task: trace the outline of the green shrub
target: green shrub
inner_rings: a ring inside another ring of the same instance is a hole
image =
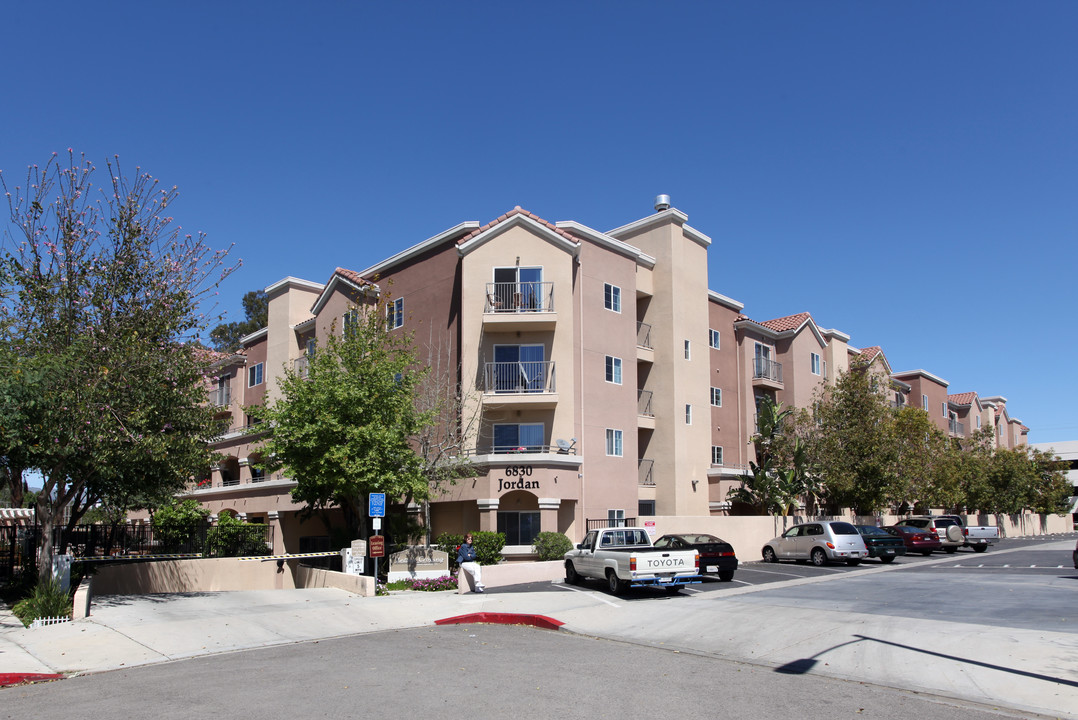
[[[16,603],[12,608],[12,612],[22,621],[25,626],[29,626],[37,618],[70,617],[72,610],[72,600],[70,594],[62,590],[58,582],[50,582],[36,586],[30,596]]]
[[[505,544],[505,537],[504,533],[476,531],[472,533],[478,561],[480,565],[489,565],[498,564],[502,559],[501,551]],[[435,545],[441,550],[448,554],[450,569],[455,570],[458,566],[456,561],[457,549],[464,541],[464,534],[441,533],[435,540]]]
[[[193,500],[185,500],[170,507],[162,507],[155,512],[152,519],[152,525],[159,552],[190,552],[196,550],[191,547],[193,536],[205,525],[209,512]]]
[[[204,553],[206,557],[233,557],[266,555],[270,553],[265,541],[265,526],[261,524],[248,524],[229,514],[223,512],[218,518],[218,525],[207,529]]]
[[[540,560],[558,560],[562,559],[565,553],[573,549],[573,545],[569,538],[563,533],[549,532],[540,532],[536,537],[534,543],[535,548]]]

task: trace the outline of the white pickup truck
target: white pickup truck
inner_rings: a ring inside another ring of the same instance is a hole
[[[589,531],[582,542],[564,555],[566,583],[578,584],[585,578],[605,580],[612,594],[620,594],[630,587],[664,587],[669,594],[677,593],[684,585],[702,582],[699,572],[699,553],[694,550],[674,550],[653,547],[650,537],[644,529],[631,527],[601,528]]]
[[[973,548],[975,552],[983,552],[987,550],[990,545],[996,543],[1000,537],[999,526],[972,526],[966,525],[964,521],[960,516],[954,515],[944,515],[943,518],[952,518],[957,521],[962,529],[963,533],[964,546]]]

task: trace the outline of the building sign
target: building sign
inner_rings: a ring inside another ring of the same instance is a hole
[[[385,557],[385,537],[380,535],[374,535],[369,537],[369,542],[368,542],[371,558]]]
[[[532,466],[518,465],[506,467],[503,471],[504,477],[498,478],[498,482],[497,493],[506,492],[514,490],[540,490],[540,483],[538,479],[532,479],[533,470]]]

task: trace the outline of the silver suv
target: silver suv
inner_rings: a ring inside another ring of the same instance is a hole
[[[942,549],[947,553],[955,553],[959,547],[964,546],[965,540],[961,524],[952,516],[937,516],[927,515],[925,516],[914,516],[906,518],[896,523],[896,525],[914,527],[935,534],[941,542]]]
[[[794,526],[764,545],[762,553],[764,562],[777,562],[782,559],[809,560],[815,565],[821,566],[830,561],[844,561],[849,565],[855,566],[868,556],[868,551],[858,531],[852,524],[842,521],[817,521]]]

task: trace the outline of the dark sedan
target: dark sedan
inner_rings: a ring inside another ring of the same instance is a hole
[[[934,531],[905,525],[895,525],[882,528],[892,534],[902,538],[908,552],[918,552],[925,556],[929,556],[934,551],[942,549],[942,544]]]
[[[656,548],[682,549],[696,549],[700,555],[700,573],[707,575],[718,575],[719,579],[725,581],[732,581],[738,562],[733,547],[728,543],[713,535],[688,533],[690,534],[670,534],[662,536],[653,543]]]
[[[869,557],[876,557],[883,563],[890,563],[898,556],[906,554],[907,550],[905,543],[902,539],[879,527],[866,525],[859,525],[855,528],[861,536],[867,548]]]

